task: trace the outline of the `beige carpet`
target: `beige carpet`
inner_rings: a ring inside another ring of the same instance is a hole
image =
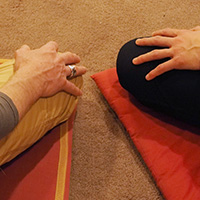
[[[25,43],[36,49],[50,40],[54,40],[58,42],[60,47],[60,51],[68,50],[77,53],[82,59],[81,64],[88,68],[88,72],[85,76],[84,94],[79,103],[77,115],[74,128],[71,177],[70,190],[70,200],[160,200],[164,198],[155,183],[150,173],[134,145],[131,141],[127,133],[100,93],[90,76],[95,73],[115,66],[116,58],[119,48],[127,41],[135,37],[148,35],[154,30],[166,27],[183,28],[191,28],[200,24],[200,1],[196,0],[116,0],[23,0],[0,0],[0,57],[11,58],[15,50]]]

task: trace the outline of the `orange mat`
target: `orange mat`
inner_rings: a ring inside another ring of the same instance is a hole
[[[125,90],[119,84],[115,68],[114,68],[98,73],[92,76],[97,85],[113,110],[114,110],[125,127],[144,160],[151,172],[158,186],[166,199],[171,200],[200,200],[200,134],[200,129],[188,125],[167,116],[163,114],[154,112],[154,111],[143,106],[139,103]]]
[[[69,195],[69,185],[70,175],[71,159],[72,137],[73,119],[74,121],[75,111],[68,121],[60,125],[49,132],[39,141],[34,145],[16,158],[12,161],[5,165],[0,168],[0,199],[3,200],[67,200]]]

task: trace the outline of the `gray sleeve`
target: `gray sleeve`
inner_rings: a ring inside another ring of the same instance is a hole
[[[10,98],[6,95],[5,94],[0,92],[0,139],[2,138],[14,129],[14,128],[17,124],[19,120],[19,117],[18,112],[14,104]]]

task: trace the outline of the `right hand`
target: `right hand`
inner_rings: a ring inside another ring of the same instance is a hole
[[[200,28],[199,26],[189,30],[167,29],[159,30],[153,33],[152,37],[140,39],[136,40],[136,44],[140,46],[153,46],[166,47],[162,49],[157,49],[145,54],[133,59],[133,63],[136,65],[142,64],[142,63],[165,58],[171,58],[171,59],[159,65],[154,69],[147,74],[146,77],[147,80],[151,80],[160,75],[164,73],[173,69],[186,70],[200,70]]]
[[[77,96],[82,95],[81,90],[68,80],[65,78],[71,74],[71,69],[65,65],[72,64],[76,64],[80,62],[80,58],[75,54],[68,52],[62,53],[58,53],[58,43],[50,41],[39,49],[31,50],[29,46],[23,45],[20,49],[16,51],[15,58],[15,72],[16,70],[15,76],[20,79],[26,79],[29,83],[28,87],[33,91],[33,95],[38,95],[38,97],[48,97],[53,95],[60,91],[64,91],[73,95]],[[82,66],[76,66],[77,76],[82,75],[86,72],[86,68]]]

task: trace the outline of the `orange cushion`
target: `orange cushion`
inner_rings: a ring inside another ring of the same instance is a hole
[[[200,129],[188,125],[171,118],[160,113],[157,113],[150,109],[143,106],[138,102],[127,91],[123,89],[119,83],[115,67],[93,75],[92,77],[102,93],[125,127],[144,160],[151,172],[158,186],[167,200],[181,200],[185,199],[190,200],[196,200],[200,199],[200,134]]]

